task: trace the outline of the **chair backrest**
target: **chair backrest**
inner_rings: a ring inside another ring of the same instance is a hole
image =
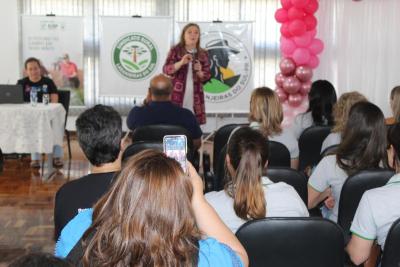
[[[284,182],[292,186],[297,192],[307,207],[308,196],[307,185],[307,179],[304,174],[296,170],[286,167],[268,167],[267,170],[266,174],[270,179],[272,181],[276,183],[279,182]]]
[[[351,235],[350,232],[350,227],[361,198],[365,191],[385,185],[394,174],[393,170],[381,169],[376,169],[372,170],[368,170],[362,171],[358,173],[347,178],[342,188],[339,202],[338,223],[342,228],[345,234],[345,238],[346,244],[349,240]]]
[[[300,267],[320,266],[327,267],[344,267],[344,243],[342,231],[338,225],[328,220],[320,218],[266,218],[264,219],[250,221],[241,226],[236,233],[239,240],[246,250],[249,256],[250,266],[255,267],[263,267],[267,266],[280,267],[291,267],[295,266]]]
[[[400,245],[400,218],[394,222],[391,227],[389,231],[385,242],[383,254],[381,267],[396,267],[400,266],[400,255],[399,251]]]
[[[58,90],[58,92],[59,100],[58,100],[60,104],[62,104],[66,112],[65,123],[66,126],[68,114],[69,112],[70,100],[70,96],[71,92],[67,90]]]
[[[283,144],[279,142],[273,141],[269,141],[269,148],[268,165],[272,167],[290,167],[290,163],[291,159],[290,157],[290,153],[287,147]]]
[[[303,131],[299,139],[299,171],[303,171],[309,166],[313,166],[318,163],[320,159],[320,155],[322,144],[325,138],[329,135],[331,128],[328,126],[311,126]]]
[[[244,126],[246,124],[228,124],[221,127],[216,131],[214,136],[213,153],[213,169],[214,173],[217,173],[218,158],[219,160],[220,156],[221,151],[223,148],[227,143],[230,135],[232,131],[236,128],[240,126]]]
[[[323,157],[336,153],[337,149],[340,146],[338,145],[333,145],[331,146],[330,146],[325,149],[321,152],[320,161]]]
[[[134,130],[132,134],[132,141],[135,142],[141,141],[158,142],[163,142],[163,137],[166,135],[185,135],[187,138],[187,142],[188,152],[187,154],[190,161],[193,159],[193,141],[191,133],[188,130],[181,126],[176,125],[160,124],[154,125],[148,125],[139,127]]]
[[[135,142],[126,148],[122,156],[122,160],[123,162],[127,160],[130,157],[146,149],[152,149],[160,151],[163,151],[163,143],[161,142],[153,142],[141,141],[137,141],[139,142]]]

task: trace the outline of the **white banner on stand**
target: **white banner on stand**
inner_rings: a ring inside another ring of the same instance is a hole
[[[50,77],[55,83],[59,89],[66,89],[71,91],[71,95],[70,106],[84,105],[83,92],[83,21],[82,17],[63,16],[32,16],[24,15],[22,18],[22,60],[24,61],[31,56],[39,59],[43,65],[42,74]]]
[[[150,80],[154,75],[162,72],[162,67],[164,63],[171,44],[172,36],[172,17],[151,17],[143,18],[121,17],[101,17],[100,36],[100,61],[99,92],[100,96],[125,96],[142,98],[146,96]]]
[[[252,22],[197,22],[201,30],[201,47],[208,51],[211,68],[211,73],[212,77],[203,87],[205,93],[206,107],[206,113],[245,113],[249,112],[249,108],[250,96],[253,89],[253,57],[254,51],[253,47]],[[183,28],[186,22],[179,22],[177,32]]]

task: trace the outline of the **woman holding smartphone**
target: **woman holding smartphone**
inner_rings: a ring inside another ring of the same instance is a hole
[[[194,23],[188,23],[183,29],[180,37],[180,41],[178,44],[171,48],[163,68],[163,72],[171,77],[174,88],[172,95],[172,102],[190,110],[195,114],[199,124],[205,124],[206,120],[204,100],[203,84],[210,79],[211,75],[207,51],[200,47],[200,29],[198,25]]]
[[[234,266],[248,266],[248,259],[246,251],[237,239],[224,224],[205,199],[203,193],[203,182],[193,167],[188,163],[188,176],[184,173],[178,162],[155,150],[145,150],[127,161],[109,192],[100,199],[93,209],[84,210],[65,226],[56,245],[56,256],[65,257],[78,266]]]

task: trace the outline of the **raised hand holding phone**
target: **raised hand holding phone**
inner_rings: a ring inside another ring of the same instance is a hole
[[[173,158],[180,163],[181,166],[185,173],[186,171],[187,173],[187,161],[186,157],[187,151],[187,139],[185,135],[166,135],[163,139],[163,149],[165,154],[169,157]]]

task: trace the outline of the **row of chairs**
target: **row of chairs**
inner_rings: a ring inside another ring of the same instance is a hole
[[[236,235],[246,250],[252,267],[266,266],[283,267],[343,267],[345,264],[345,254],[344,250],[345,242],[343,232],[340,226],[328,220],[320,218],[266,218],[247,222],[238,229]],[[384,251],[381,263],[381,267],[396,267],[400,266],[400,253],[397,252],[400,245],[400,218],[392,225],[385,243]]]

